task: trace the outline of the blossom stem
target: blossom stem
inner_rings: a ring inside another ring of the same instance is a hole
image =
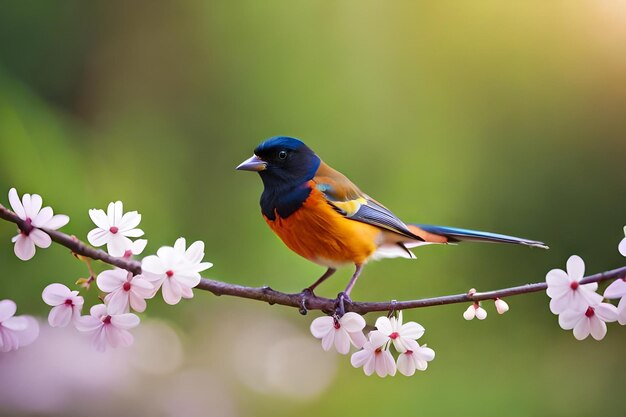
[[[346,312],[351,311],[361,314],[373,312],[419,308],[457,303],[476,302],[483,300],[489,300],[542,291],[546,290],[547,286],[546,282],[538,282],[493,291],[468,293],[403,301],[365,302],[356,302],[346,303],[345,308]],[[334,311],[336,306],[336,300],[317,296],[311,293],[283,293],[268,287],[249,287],[203,278],[196,288],[210,292],[216,295],[225,295],[244,298],[301,309],[303,296],[306,297],[306,306],[308,310],[320,310],[330,313]],[[41,229],[50,236],[53,241],[69,249],[74,253],[124,269],[135,274],[141,273],[141,263],[136,260],[120,257],[114,257],[103,251],[87,245],[74,237],[55,230]],[[626,266],[585,277],[578,283],[582,284],[605,281],[620,278],[626,278]],[[21,230],[25,226],[24,221],[15,214],[0,204],[0,218],[16,224]]]

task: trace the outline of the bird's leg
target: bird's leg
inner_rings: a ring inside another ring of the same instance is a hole
[[[336,310],[336,314],[341,317],[345,314],[345,302],[351,303],[350,294],[357,280],[361,273],[363,268],[363,264],[356,264],[356,269],[344,291],[338,294],[336,302],[337,305]]]
[[[324,281],[331,276],[336,272],[336,268],[329,267],[325,273],[310,286],[302,290],[301,295],[300,306],[300,310],[299,310],[301,314],[305,315],[307,314],[306,299],[310,296],[314,295],[314,289]]]
[[[325,273],[311,285],[303,290],[303,293],[310,293],[312,294],[315,288],[336,272],[336,268],[329,267]]]

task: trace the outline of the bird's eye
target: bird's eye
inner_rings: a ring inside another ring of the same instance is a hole
[[[279,159],[283,160],[287,158],[287,152],[285,150],[281,150],[278,154]]]

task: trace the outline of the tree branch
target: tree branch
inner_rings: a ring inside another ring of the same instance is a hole
[[[316,296],[312,294],[304,295],[300,293],[283,293],[267,287],[249,287],[203,278],[196,288],[210,292],[216,295],[225,295],[267,302],[271,305],[276,304],[298,308],[304,313],[308,310],[320,310],[326,312],[334,312],[336,307],[336,300]],[[364,314],[370,312],[376,312],[427,307],[431,306],[470,302],[500,298],[542,291],[546,290],[547,286],[546,282],[540,282],[492,291],[460,294],[404,301],[368,302],[354,302],[346,305],[344,310]],[[69,249],[74,253],[124,269],[137,274],[141,273],[141,263],[136,260],[113,257],[101,250],[91,247],[74,237],[55,230],[41,229],[50,236],[53,241]],[[626,266],[585,277],[579,282],[583,284],[621,278],[626,278]],[[16,224],[21,231],[26,229],[25,223],[17,215],[0,204],[0,218]],[[303,299],[307,308],[303,310]]]

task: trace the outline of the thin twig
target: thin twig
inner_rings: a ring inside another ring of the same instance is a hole
[[[249,287],[203,278],[196,288],[208,291],[216,295],[225,295],[255,300],[302,309],[303,296],[307,310],[335,311],[336,306],[336,300],[316,296],[312,294],[290,293],[279,292],[269,287]],[[485,292],[477,292],[471,295],[467,293],[415,300],[375,302],[354,302],[346,305],[346,311],[352,311],[362,314],[373,312],[419,308],[440,305],[470,302],[500,298],[529,293],[544,291],[547,287],[546,282],[540,282]],[[50,236],[53,241],[69,249],[74,253],[124,269],[137,274],[141,274],[141,263],[136,260],[114,257],[103,251],[92,247],[74,237],[55,230],[41,229]],[[626,278],[626,266],[585,277],[580,283],[583,284],[621,278]],[[24,222],[17,215],[0,204],[0,218],[16,224],[22,230],[25,226]]]

